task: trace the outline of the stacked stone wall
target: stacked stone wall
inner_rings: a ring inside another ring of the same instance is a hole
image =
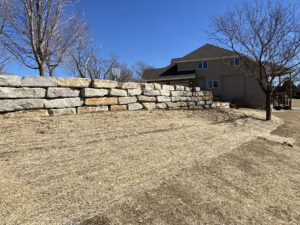
[[[9,116],[27,116],[31,115],[36,116],[42,116],[70,114],[78,114],[105,111],[136,110],[173,109],[206,109],[216,107],[211,92],[207,91],[202,91],[199,87],[193,88],[175,85],[161,85],[157,83],[138,83],[132,82],[120,83],[115,81],[81,78],[62,78],[40,77],[25,77],[21,80],[19,76],[0,75],[0,113]]]

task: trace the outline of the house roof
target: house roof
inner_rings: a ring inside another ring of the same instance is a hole
[[[176,58],[172,59],[172,61],[173,63],[179,61],[186,61],[193,60],[208,59],[213,58],[228,57],[236,55],[234,52],[220,47],[209,44],[207,44],[186,55],[180,58]]]

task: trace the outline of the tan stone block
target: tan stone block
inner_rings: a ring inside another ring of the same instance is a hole
[[[187,102],[179,102],[177,103],[179,107],[184,107],[188,106]]]
[[[141,83],[130,82],[126,82],[122,84],[121,87],[123,89],[141,89]]]
[[[79,114],[90,113],[104,111],[108,111],[108,106],[99,106],[97,107],[81,107],[77,108],[77,113]]]
[[[91,83],[91,79],[87,78],[57,78],[57,86],[62,87],[80,87],[84,88],[85,87],[89,87]]]
[[[161,84],[157,83],[153,83],[155,91],[156,90],[161,90]]]
[[[107,97],[102,98],[91,98],[85,99],[85,105],[90,106],[108,105],[114,105],[118,104],[118,98],[114,97]]]
[[[156,109],[156,103],[142,103],[145,109],[148,110],[152,110]]]
[[[13,112],[2,114],[0,114],[0,116],[3,116],[4,118],[23,117],[42,117],[49,116],[48,110],[42,109],[38,109],[36,110],[29,110]]]
[[[120,111],[127,110],[127,105],[111,105],[110,108],[111,111]]]
[[[143,95],[139,96],[138,97],[138,101],[141,102],[156,102],[156,97],[142,96]]]
[[[92,81],[92,87],[97,88],[115,88],[120,86],[120,84],[118,82],[110,80],[104,80],[96,79]]]

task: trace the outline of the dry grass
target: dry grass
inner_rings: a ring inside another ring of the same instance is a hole
[[[50,118],[22,118],[0,119],[0,221],[4,224],[66,224],[83,221],[96,215],[106,213],[115,205],[122,205],[134,198],[150,191],[161,190],[168,180],[172,181],[176,176],[180,177],[184,171],[190,171],[204,177],[203,183],[209,176],[203,166],[225,153],[231,154],[232,150],[247,142],[252,140],[259,134],[266,135],[281,123],[279,119],[269,122],[262,121],[263,113],[252,111],[247,112],[250,117],[246,116],[238,111],[233,111],[229,114],[212,111],[158,111],[152,112],[143,111],[137,112],[100,113],[96,114],[65,116]],[[191,175],[185,179],[199,180]],[[219,164],[215,166],[218,168],[223,164]],[[167,188],[162,194],[168,192]],[[183,185],[177,188],[185,188]]]
[[[84,222],[80,225],[128,224],[214,224],[295,224],[300,224],[300,120],[300,112],[276,113],[285,120],[285,124],[275,130],[273,134],[296,138],[297,147],[292,148],[284,143],[272,142],[260,137],[207,161],[201,157],[190,167],[182,170],[170,179],[166,179],[156,188],[132,196],[126,201],[113,207],[106,212]]]

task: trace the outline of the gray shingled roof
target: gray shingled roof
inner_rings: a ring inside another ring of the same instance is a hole
[[[177,66],[176,62],[181,61],[197,60],[213,58],[226,57],[235,55],[234,54],[234,52],[223,48],[208,44],[205,45],[190,53],[180,58],[172,59],[172,64],[164,68],[154,69],[145,70],[143,75],[143,79],[148,80],[153,80],[164,77],[167,79],[171,79],[171,77],[178,76],[190,75],[195,73],[195,71],[189,71],[177,72]]]

